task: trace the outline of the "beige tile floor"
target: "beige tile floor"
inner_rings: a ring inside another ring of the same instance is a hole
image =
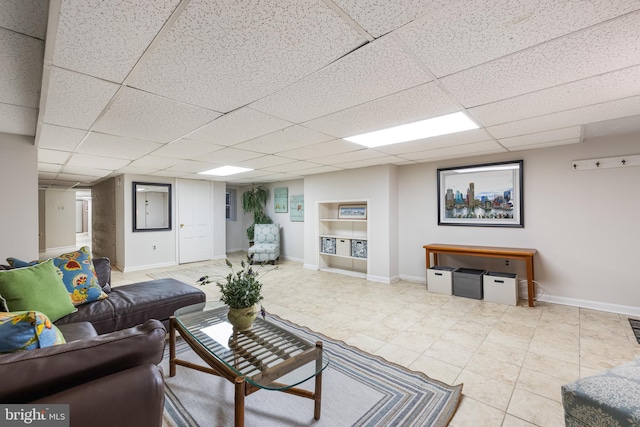
[[[539,302],[534,308],[527,307],[524,300],[516,307],[426,292],[424,283],[402,281],[389,285],[332,273],[307,270],[297,262],[281,261],[277,269],[262,277],[265,309],[269,312],[407,367],[449,384],[464,383],[462,400],[450,426],[504,426],[564,426],[560,385],[640,357],[640,348],[633,335],[626,316],[612,313]],[[171,270],[192,275],[194,281],[214,265],[222,265],[220,260],[130,273],[113,272],[113,284],[118,285],[151,279],[148,274]],[[204,287],[209,302],[216,303],[220,297],[214,284]],[[229,254],[232,260],[242,258],[244,253]]]

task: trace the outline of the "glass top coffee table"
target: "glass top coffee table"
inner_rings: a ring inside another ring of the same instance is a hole
[[[195,306],[179,309],[170,320],[170,376],[174,376],[178,365],[223,377],[235,385],[235,426],[244,426],[244,397],[262,389],[281,391],[314,400],[314,419],[320,419],[322,380],[322,371],[329,365],[329,358],[322,350],[322,343],[319,341],[313,344],[306,341],[268,321],[258,317],[250,331],[235,331],[227,320],[227,306],[205,311],[194,311]],[[203,366],[176,358],[176,330],[194,351],[209,367]],[[295,387],[311,378],[315,378],[315,387],[313,392]]]

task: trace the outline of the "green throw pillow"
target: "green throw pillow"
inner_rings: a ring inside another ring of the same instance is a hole
[[[0,353],[8,353],[20,350],[29,350],[48,347],[65,343],[64,337],[60,331],[50,320],[47,316],[42,313],[35,311],[22,311],[14,312],[0,313]]]
[[[0,271],[0,294],[5,301],[8,311],[38,311],[43,313],[53,322],[77,310],[72,303],[67,290],[54,265],[52,260],[48,260],[43,263],[28,267],[9,270]]]

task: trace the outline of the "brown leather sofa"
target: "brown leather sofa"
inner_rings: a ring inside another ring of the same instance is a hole
[[[164,401],[164,384],[162,371],[158,365],[162,360],[169,318],[177,309],[190,305],[204,305],[207,297],[200,289],[174,279],[161,279],[119,286],[111,288],[111,268],[108,258],[98,258],[93,260],[100,285],[108,295],[108,299],[82,304],[77,311],[54,322],[65,338],[66,344],[45,348],[0,355],[0,403],[31,404],[49,404],[62,403],[70,405],[70,426],[75,427],[95,426],[118,427],[161,426]]]
[[[59,326],[68,343],[51,347],[0,355],[0,376],[2,383],[0,390],[0,402],[10,404],[69,404],[71,427],[114,427],[161,427],[164,402],[164,388],[163,373],[158,365],[162,359],[165,343],[166,330],[159,320],[149,320],[141,325],[108,334],[98,335],[92,325],[86,321]]]
[[[142,323],[149,319],[159,319],[167,329],[169,318],[177,309],[190,305],[204,305],[206,301],[206,296],[204,292],[196,287],[172,278],[167,278],[111,287],[111,266],[108,258],[94,258],[93,262],[100,285],[109,298],[77,306],[78,311],[55,321],[56,326],[80,322],[90,322],[95,328],[98,334],[102,334],[128,328]]]

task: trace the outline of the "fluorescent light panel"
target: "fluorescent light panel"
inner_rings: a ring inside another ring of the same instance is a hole
[[[345,138],[344,139],[348,141],[363,145],[370,148],[427,138],[436,136],[449,134],[480,128],[462,112],[458,112],[407,124]]]
[[[227,176],[231,175],[250,171],[254,169],[232,166],[227,165],[198,173],[201,174],[219,176]]]

